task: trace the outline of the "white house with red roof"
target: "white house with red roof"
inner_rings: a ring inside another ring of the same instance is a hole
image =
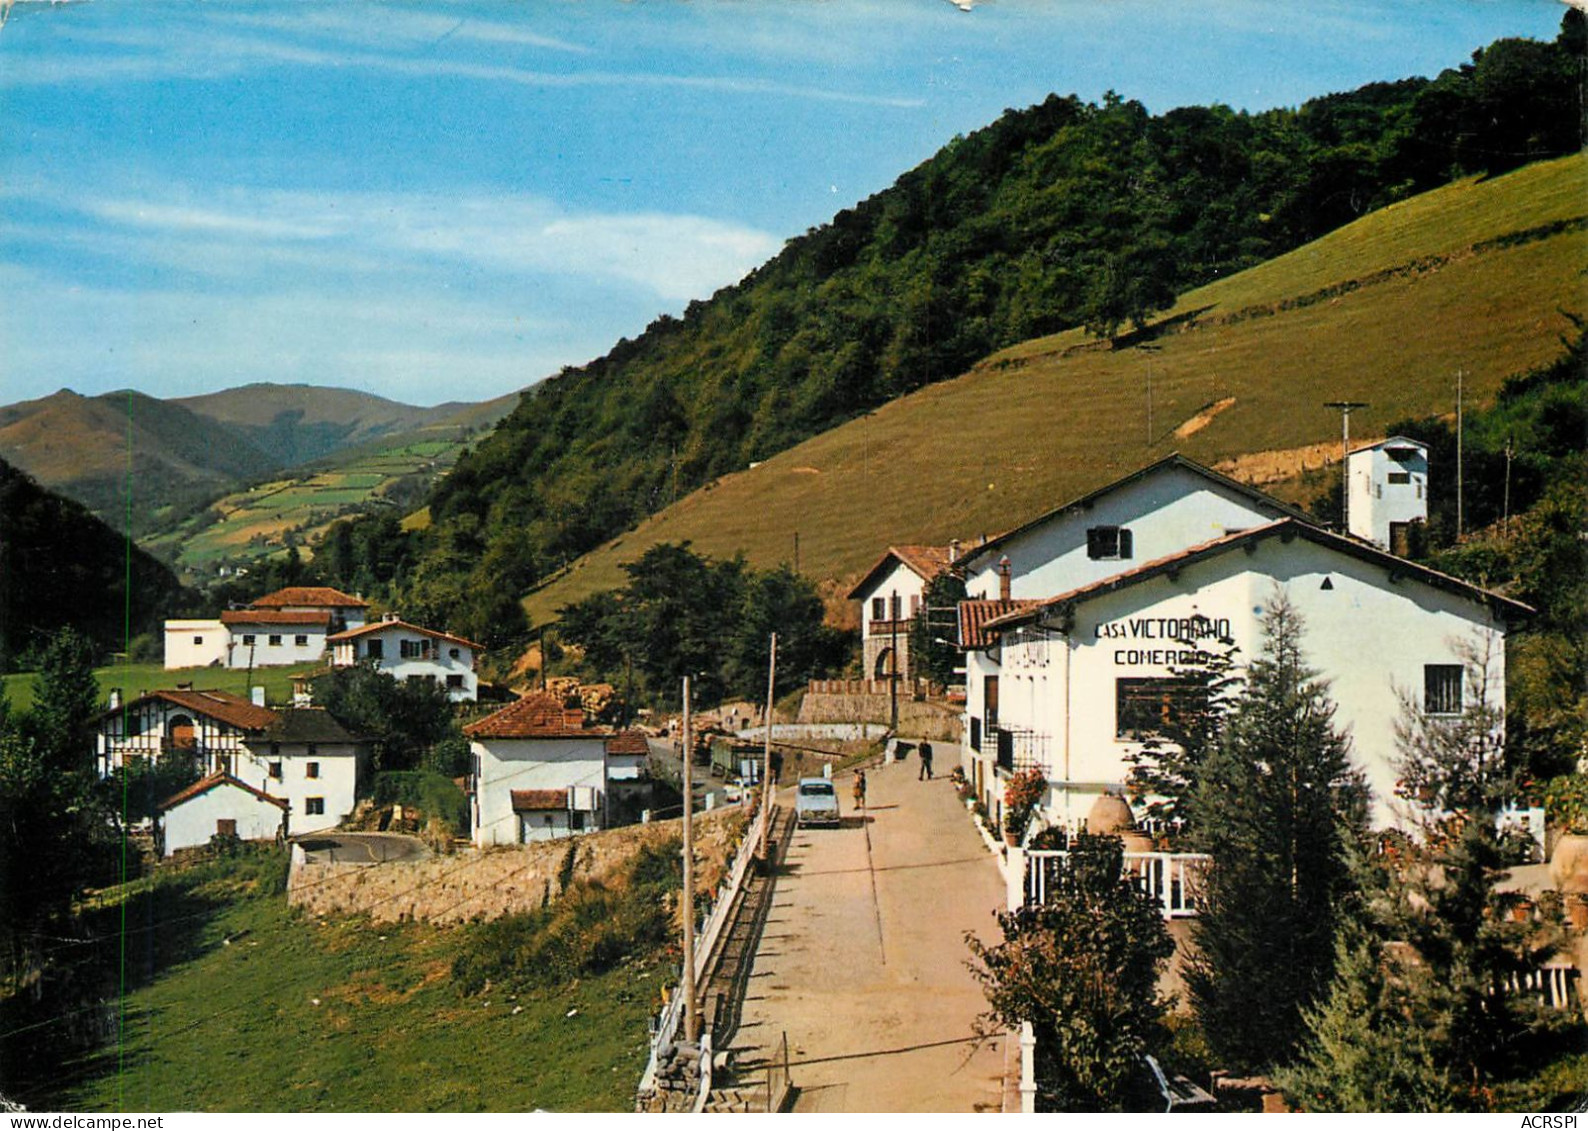
[[[847,595],[849,600],[860,601],[863,654],[863,669],[867,679],[910,678],[909,637],[913,621],[922,609],[927,584],[951,566],[950,548],[945,546],[891,545]]]
[[[608,826],[608,789],[613,780],[625,788],[639,782],[645,773],[649,749],[642,734],[588,725],[583,710],[545,692],[534,692],[463,729],[471,745],[472,765],[470,780],[472,838],[478,846],[527,843],[579,834]]]
[[[453,702],[476,701],[478,693],[478,679],[474,659],[484,649],[479,644],[448,633],[411,624],[391,615],[381,620],[335,634],[329,638],[333,667],[346,667],[367,661],[400,681],[411,679],[430,680],[446,688]]]
[[[215,835],[232,836],[248,842],[271,842],[288,835],[288,803],[223,773],[206,776],[159,804],[159,841],[161,853],[168,857],[183,849],[207,846]]]
[[[238,669],[311,663],[323,657],[330,635],[366,624],[368,602],[330,587],[316,586],[287,587],[257,599],[247,609],[227,610],[216,619],[175,619],[165,622],[165,669],[214,666]]]
[[[1373,792],[1376,824],[1395,822],[1395,727],[1404,707],[1439,717],[1459,715],[1481,700],[1504,715],[1504,640],[1510,624],[1531,612],[1524,605],[1291,517],[1205,541],[982,620],[969,646],[996,666],[972,662],[964,764],[982,785],[982,798],[995,813],[1001,804],[1001,781],[1018,769],[1038,767],[1049,782],[1044,814],[1050,823],[1076,827],[1102,793],[1124,793],[1133,755],[1155,735],[1188,687],[1183,674],[1232,642],[1240,665],[1261,654],[1264,613],[1284,598],[1305,622],[1302,643],[1308,662],[1328,681],[1337,726],[1350,734],[1355,758]]]

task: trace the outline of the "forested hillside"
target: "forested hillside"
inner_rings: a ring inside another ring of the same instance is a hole
[[[75,502],[49,492],[25,474],[0,459],[0,671],[8,670],[30,649],[42,643],[49,634],[70,624],[105,653],[123,647],[127,634],[155,630],[178,593],[179,583],[169,570]]]
[[[1150,116],[1139,103],[1111,97],[1099,106],[1056,96],[952,143],[897,184],[800,239],[740,283],[616,346],[606,357],[543,382],[436,490],[418,566],[402,580],[407,599],[453,610],[453,622],[466,624],[474,597],[506,584],[520,590],[693,489],[922,386],[956,375],[995,348],[1079,324],[1107,336],[1148,319],[1178,292],[1268,259],[1379,207],[1474,171],[1497,172],[1577,148],[1583,18],[1572,12],[1555,43],[1501,40],[1435,80],[1410,79],[1317,99],[1297,109],[1248,114],[1213,105]]]

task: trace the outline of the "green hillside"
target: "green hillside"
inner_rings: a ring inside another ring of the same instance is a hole
[[[741,549],[758,566],[793,559],[797,533],[801,571],[816,578],[851,580],[890,542],[939,542],[994,534],[1175,449],[1210,464],[1258,453],[1306,449],[1273,469],[1280,475],[1338,456],[1339,418],[1323,402],[1345,399],[1371,402],[1352,418],[1354,436],[1370,436],[1394,420],[1454,409],[1456,371],[1462,369],[1469,404],[1490,400],[1506,378],[1554,360],[1571,325],[1563,313],[1588,306],[1581,266],[1588,261],[1588,159],[1578,156],[1537,164],[1497,178],[1473,178],[1387,208],[1269,263],[1187,293],[1137,345],[1103,349],[1079,330],[1034,340],[987,358],[964,376],[914,393],[746,470],[722,477],[596,551],[527,599],[531,617],[543,622],[565,603],[624,581],[618,566],[655,542],[690,540],[698,550],[723,557]],[[1250,459],[1241,474],[1260,479]],[[1148,433],[1148,379],[1153,425]]]
[[[995,351],[1075,326],[1110,337],[1150,319],[1183,292],[1229,277],[1463,173],[1496,173],[1579,147],[1578,67],[1584,20],[1572,13],[1557,43],[1502,40],[1437,78],[1380,83],[1280,110],[1248,115],[1220,106],[1181,108],[1157,116],[1112,94],[1099,106],[1056,96],[952,142],[890,188],[799,238],[741,282],[615,346],[604,358],[545,381],[436,487],[412,576],[380,578],[409,602],[448,607],[450,620],[479,620],[471,595],[508,583],[526,588],[697,489],[869,412],[892,413],[895,399],[955,377]],[[1366,267],[1345,263],[1274,299],[1304,300],[1318,287],[1361,279]],[[1025,472],[1000,475],[1012,509]],[[1046,403],[1072,403],[1075,393],[1049,386]],[[1384,267],[1416,269],[1406,248]],[[745,535],[761,516],[745,515],[731,525]],[[984,436],[996,426],[977,416],[966,422]]]

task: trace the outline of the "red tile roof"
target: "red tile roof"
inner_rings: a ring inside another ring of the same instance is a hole
[[[228,784],[243,790],[259,799],[287,810],[288,802],[263,792],[225,773],[215,773],[189,786],[161,802],[158,807],[163,812],[223,784]]]
[[[511,790],[511,808],[516,811],[559,811],[568,809],[568,791],[564,789],[545,789],[541,790]]]
[[[951,548],[945,546],[913,545],[898,545],[889,547],[878,561],[849,592],[848,600],[861,600],[865,591],[888,566],[889,562],[895,560],[905,565],[924,580],[928,582],[949,568]]]
[[[453,642],[480,652],[485,650],[483,645],[461,637],[394,619],[375,622],[334,634],[327,639],[332,643],[350,640],[386,629],[402,629],[433,638]]]
[[[1309,523],[1287,518],[1204,542],[1104,579],[1040,601],[1027,603],[1030,607],[1014,611],[985,622],[994,630],[1035,619],[1043,609],[1077,604],[1100,595],[1128,587],[1204,559],[1214,557],[1240,546],[1253,547],[1259,542],[1276,536],[1287,542],[1298,537],[1331,550],[1387,568],[1392,578],[1409,577],[1486,605],[1497,611],[1525,617],[1536,612],[1530,606],[1394,555],[1364,541],[1330,532]]]
[[[602,729],[585,727],[582,709],[565,707],[560,698],[541,692],[534,692],[490,715],[464,727],[464,733],[471,738],[549,738],[583,736],[588,737],[607,737],[612,732]]]
[[[360,598],[352,596],[330,587],[294,586],[284,588],[255,600],[252,604],[255,608],[279,608],[289,606],[303,606],[333,608],[368,608],[368,603]]]
[[[984,631],[988,621],[1040,605],[1040,600],[965,600],[958,605],[959,625],[959,644],[962,649],[981,649],[990,646],[996,637]]]
[[[99,718],[104,719],[129,710],[135,706],[154,700],[164,701],[245,731],[262,731],[274,724],[278,717],[275,711],[255,705],[249,700],[226,691],[214,690],[181,690],[163,689],[148,692],[132,701],[103,713]]]
[[[288,612],[277,610],[244,609],[223,611],[219,618],[224,625],[259,625],[328,627],[333,616],[327,612]]]
[[[635,755],[646,756],[650,751],[647,737],[642,731],[628,730],[617,733],[606,739],[605,750],[606,755],[629,756]]]

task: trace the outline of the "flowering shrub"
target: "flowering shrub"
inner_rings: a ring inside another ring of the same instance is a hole
[[[1578,774],[1567,774],[1556,778],[1549,782],[1544,791],[1544,805],[1548,822],[1566,832],[1582,834],[1588,833],[1588,777]]]
[[[1004,799],[1005,809],[1004,824],[1005,830],[1018,838],[1024,835],[1036,807],[1042,799],[1047,785],[1045,777],[1039,770],[1030,769],[1017,772],[1006,783]]]

